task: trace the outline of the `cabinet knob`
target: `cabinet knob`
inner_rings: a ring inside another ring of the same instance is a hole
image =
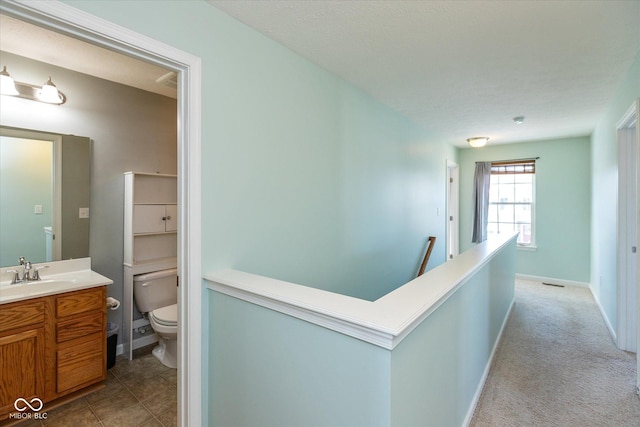
[[[171,216],[166,216],[166,220],[171,220]]]

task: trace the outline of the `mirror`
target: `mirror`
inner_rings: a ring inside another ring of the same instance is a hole
[[[20,255],[32,262],[45,262],[89,256],[90,149],[90,138],[55,134],[0,126],[0,267],[17,265]]]

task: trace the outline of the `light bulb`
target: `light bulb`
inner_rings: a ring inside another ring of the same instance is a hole
[[[61,98],[57,88],[50,78],[47,81],[42,87],[42,88],[38,93],[38,99],[43,102],[56,104],[60,104],[64,101]]]
[[[14,80],[7,71],[5,65],[2,71],[0,71],[0,95],[9,95],[14,96],[19,94],[18,90],[16,89]]]

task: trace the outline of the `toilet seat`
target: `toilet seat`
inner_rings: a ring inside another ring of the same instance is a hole
[[[159,325],[170,327],[177,327],[177,323],[178,313],[177,304],[173,304],[165,307],[162,307],[152,311],[150,314],[155,322]]]

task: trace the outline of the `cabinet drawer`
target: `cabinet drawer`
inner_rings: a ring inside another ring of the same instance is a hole
[[[83,337],[95,333],[99,333],[105,330],[105,314],[102,312],[94,312],[85,316],[72,318],[58,321],[56,328],[56,339],[58,343],[64,342],[69,340]]]
[[[31,325],[35,325],[44,323],[45,317],[45,302],[41,299],[31,301],[22,301],[14,303],[0,305],[0,332],[2,332]]]
[[[105,342],[102,334],[95,334],[90,338],[80,343],[58,350],[57,355],[57,392],[61,393],[86,384],[99,381],[104,379],[106,375],[106,364],[104,350]]]
[[[104,286],[100,287],[81,291],[77,291],[61,295],[56,298],[56,314],[58,318],[95,310],[106,310],[106,290]]]

